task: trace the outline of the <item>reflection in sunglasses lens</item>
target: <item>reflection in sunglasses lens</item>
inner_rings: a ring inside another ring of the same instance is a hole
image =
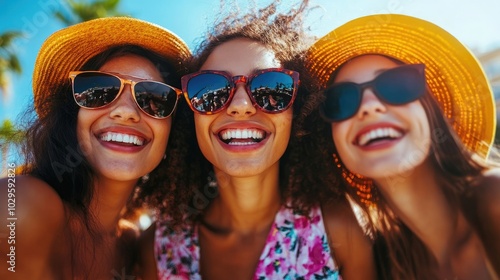
[[[153,82],[138,82],[135,86],[134,90],[136,99],[139,106],[144,112],[152,116],[159,117],[164,117],[169,115],[174,109],[176,103],[177,97],[176,92],[171,88],[159,83]]]
[[[249,86],[252,97],[260,108],[267,112],[279,112],[287,108],[291,103],[293,99],[294,87],[294,81],[291,76],[282,72],[274,71],[260,73],[252,79]],[[190,78],[187,87],[188,97],[193,108],[200,112],[214,112],[226,106],[231,94],[232,89],[232,81],[227,77],[221,74],[215,73],[203,73]]]
[[[100,108],[114,101],[117,97],[122,86],[122,80],[115,76],[100,72],[82,72],[73,77],[73,88],[74,98],[77,104],[85,108]],[[162,118],[169,116],[175,108],[177,101],[177,92],[172,88],[162,83],[154,81],[141,81],[133,83],[134,87],[133,92],[135,96],[136,103],[143,112],[153,117]]]
[[[290,104],[293,94],[293,87],[294,85],[292,77],[284,73],[278,72],[265,72],[255,77],[250,84],[250,90],[258,106],[267,111],[276,112],[283,110]]]
[[[91,108],[97,108],[105,105],[113,101],[119,92],[121,84],[120,80],[115,77],[107,75],[92,73],[83,73],[76,76],[74,80],[74,93],[75,99],[80,106]]]
[[[210,73],[206,73],[193,77],[189,82],[187,91],[189,94],[189,99],[193,107],[197,110],[203,112],[213,112],[223,107],[228,99],[230,94],[231,89],[230,84],[226,77],[219,74]]]

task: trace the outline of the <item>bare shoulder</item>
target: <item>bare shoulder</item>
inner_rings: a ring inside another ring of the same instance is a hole
[[[495,222],[500,220],[500,169],[491,169],[486,172],[478,179],[474,183],[467,191],[467,194],[463,203],[467,212],[466,214],[477,227],[491,229],[493,224],[499,224]],[[500,226],[496,226],[498,232],[500,235]]]
[[[498,188],[500,187],[499,182],[500,184],[500,168],[495,168],[485,171],[483,174],[482,180],[480,180],[480,185],[485,187],[489,186]]]
[[[361,226],[350,204],[346,199],[323,204],[322,207],[326,230],[328,234],[330,247],[331,247],[333,256],[339,267],[343,279],[375,279],[375,267],[373,255],[372,242]]]
[[[468,194],[467,198],[470,199],[469,203],[475,206],[477,212],[478,211],[479,216],[484,215],[488,216],[493,215],[496,217],[500,217],[500,169],[492,169],[485,172],[474,184],[468,191]]]
[[[143,247],[144,246],[149,244],[151,247],[154,243],[156,227],[156,223],[152,223],[151,226],[142,232],[140,233],[139,240],[139,245],[140,243]]]
[[[140,232],[136,225],[130,221],[125,219],[120,219],[118,223],[119,233],[120,238],[123,242],[127,244],[136,243],[140,234]]]
[[[142,232],[139,238],[139,258],[137,266],[137,272],[139,276],[139,279],[157,279],[157,274],[156,259],[154,253],[156,224],[154,222],[149,228]]]
[[[0,215],[8,215],[15,216],[21,225],[28,227],[43,224],[50,226],[62,221],[64,217],[64,208],[62,200],[52,187],[42,180],[28,175],[20,175],[9,181],[10,178],[4,178],[0,179],[0,192],[11,198],[11,205],[14,212],[4,211]],[[6,203],[3,200],[1,204]]]
[[[473,225],[481,240],[485,249],[489,262],[496,274],[500,276],[500,239],[497,237],[500,236],[500,205],[500,169],[491,169],[484,173],[484,175],[471,187],[465,202],[464,202],[469,220]]]
[[[4,221],[8,221],[9,227],[2,227],[0,230],[0,235],[13,236],[9,246],[0,246],[1,255],[0,259],[5,263],[3,260],[6,255],[3,250],[11,251],[14,250],[17,259],[23,259],[24,265],[17,268],[16,275],[22,278],[25,275],[50,277],[54,277],[50,269],[50,260],[54,259],[56,243],[61,237],[65,223],[65,216],[64,207],[61,199],[51,186],[39,179],[26,175],[19,175],[14,178],[16,180],[8,180],[13,178],[6,178],[0,179],[0,187],[2,211],[0,211],[0,218]]]

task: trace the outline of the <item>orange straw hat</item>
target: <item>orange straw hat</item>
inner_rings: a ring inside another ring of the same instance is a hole
[[[35,109],[42,117],[45,113],[43,107],[44,102],[52,93],[53,86],[69,82],[68,75],[70,71],[78,70],[92,57],[112,47],[123,45],[136,45],[156,53],[164,57],[179,71],[183,69],[183,62],[191,56],[191,52],[185,42],[171,31],[157,25],[144,21],[127,17],[107,17],[84,22],[60,30],[52,34],[43,44],[38,54],[35,64],[33,76],[33,85]]]
[[[494,140],[496,124],[496,116],[494,96],[486,76],[478,61],[470,51],[454,37],[442,28],[424,20],[404,15],[392,14],[377,14],[363,17],[353,20],[337,28],[319,40],[310,48],[308,56],[308,67],[324,88],[332,73],[341,65],[350,59],[363,54],[383,54],[397,59],[409,64],[422,63],[426,65],[426,76],[428,87],[450,121],[458,135],[470,150],[486,158]]]

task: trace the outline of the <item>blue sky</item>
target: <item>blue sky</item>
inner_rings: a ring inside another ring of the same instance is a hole
[[[324,35],[334,28],[356,17],[377,13],[401,13],[423,18],[442,26],[472,49],[481,52],[500,46],[500,34],[496,30],[500,25],[500,0],[466,0],[462,1],[448,0],[311,0],[312,4],[319,7],[309,14],[307,21],[313,33],[318,36]],[[9,99],[0,99],[0,122],[7,118],[17,122],[17,116],[32,104],[31,76],[36,55],[43,42],[50,34],[63,27],[52,15],[55,10],[65,9],[64,0],[24,0],[16,1],[0,0],[0,33],[10,30],[23,31],[27,37],[17,40],[15,46],[22,64],[23,72],[21,76],[13,76],[10,89],[11,95]],[[219,11],[219,0],[121,0],[121,11],[135,17],[164,26],[179,35],[193,49]],[[245,12],[247,3],[254,2],[261,7],[271,1],[265,0],[227,0],[226,2],[236,2],[241,6],[241,10]],[[289,3],[297,1],[283,0],[282,7],[287,7]]]

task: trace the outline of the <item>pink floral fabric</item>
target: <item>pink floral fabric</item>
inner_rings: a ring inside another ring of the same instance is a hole
[[[321,211],[319,207],[313,208],[308,216],[301,215],[286,207],[282,207],[276,215],[274,224],[267,238],[266,244],[262,253],[254,276],[254,280],[281,279],[290,280],[294,279],[313,280],[326,279],[341,279],[328,244]],[[199,268],[200,252],[197,233],[197,225],[187,226],[180,232],[169,231],[164,225],[158,223],[156,232],[155,245],[155,254],[157,262],[158,274],[159,279],[201,279]]]

